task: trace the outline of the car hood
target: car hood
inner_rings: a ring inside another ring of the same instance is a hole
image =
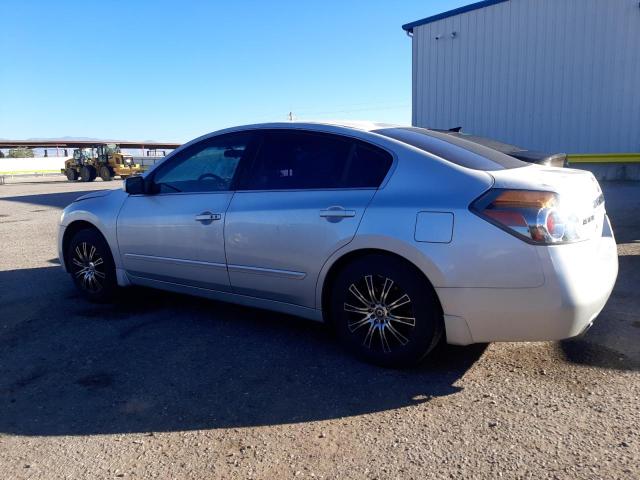
[[[74,202],[77,202],[93,198],[103,197],[107,196],[111,194],[116,190],[102,190],[88,193],[79,197],[74,200]]]

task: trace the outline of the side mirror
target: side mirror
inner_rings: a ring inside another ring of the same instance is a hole
[[[143,177],[139,175],[134,175],[136,176],[131,176],[126,178],[124,182],[124,189],[128,194],[133,195],[140,195],[145,193],[145,182]]]

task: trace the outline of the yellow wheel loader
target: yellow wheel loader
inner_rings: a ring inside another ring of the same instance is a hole
[[[111,181],[114,177],[118,176],[123,179],[131,175],[141,173],[144,171],[142,166],[133,162],[133,157],[127,154],[123,154],[120,149],[116,144],[99,144],[92,147],[75,149],[72,158],[65,161],[65,167],[60,171],[66,175],[69,181],[77,181],[90,182],[94,180],[99,176],[103,181]]]

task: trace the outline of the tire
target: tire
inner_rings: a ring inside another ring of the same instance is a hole
[[[78,173],[75,169],[68,168],[65,172],[68,181],[77,181],[78,179]]]
[[[398,368],[411,366],[420,362],[438,343],[444,330],[441,306],[433,288],[414,266],[401,259],[381,254],[372,254],[353,260],[339,272],[330,290],[329,310],[331,322],[340,340],[355,354],[366,361],[385,367]],[[369,294],[371,286],[374,294]]]
[[[113,176],[111,171],[106,165],[102,165],[99,170],[99,174],[102,180],[105,181],[111,181],[113,180]]]
[[[76,286],[83,296],[92,302],[101,303],[109,302],[114,299],[117,289],[115,266],[109,246],[101,234],[96,229],[83,229],[76,233],[71,240],[65,252],[65,258],[68,270]]]
[[[89,166],[85,165],[81,167],[80,172],[80,177],[82,182],[88,182],[92,181],[92,172],[93,168]]]

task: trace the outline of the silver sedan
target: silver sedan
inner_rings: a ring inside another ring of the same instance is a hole
[[[555,340],[576,336],[589,327],[604,306],[612,290],[618,271],[616,246],[599,185],[589,172],[528,164],[490,148],[458,137],[420,128],[378,124],[273,123],[232,128],[208,134],[180,147],[142,176],[127,178],[123,190],[94,192],[80,198],[65,209],[60,222],[59,251],[61,263],[82,293],[90,300],[102,302],[112,299],[120,287],[141,285],[278,311],[328,323],[352,351],[366,360],[385,366],[405,366],[422,360],[441,339],[460,346],[477,342]]]

